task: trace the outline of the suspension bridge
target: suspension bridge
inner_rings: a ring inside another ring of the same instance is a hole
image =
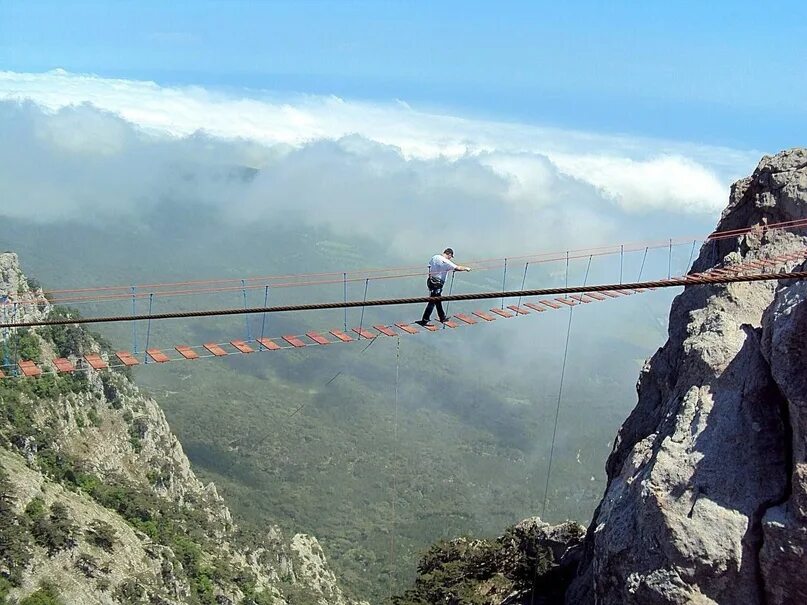
[[[411,266],[320,273],[275,275],[234,279],[214,279],[119,286],[105,286],[52,290],[14,300],[9,297],[0,302],[3,315],[0,327],[4,341],[13,330],[46,326],[120,322],[133,322],[133,351],[117,351],[114,356],[89,353],[73,358],[60,357],[38,364],[29,359],[4,359],[0,369],[0,379],[23,377],[34,378],[47,372],[68,373],[232,356],[355,342],[383,337],[397,337],[462,328],[571,308],[580,305],[611,300],[660,288],[766,280],[803,279],[807,273],[791,271],[792,267],[805,260],[807,249],[768,258],[754,259],[675,277],[672,273],[673,249],[690,246],[688,269],[698,242],[717,242],[753,235],[761,237],[773,231],[795,231],[807,227],[805,219],[739,229],[716,231],[704,238],[681,238],[650,242],[638,242],[559,252],[470,261],[475,271],[502,270],[502,290],[452,294],[453,280],[448,294],[440,298],[444,303],[501,299],[500,306],[456,313],[445,323],[424,326],[402,322],[364,325],[364,308],[371,307],[420,304],[433,300],[428,297],[367,299],[370,281],[405,279],[425,276],[422,268]],[[261,334],[252,335],[247,323],[246,337],[198,344],[178,344],[167,349],[149,346],[152,321],[223,316],[229,315],[261,315]],[[345,309],[342,327],[310,330],[300,334],[266,335],[266,318],[273,313],[322,310]],[[153,301],[234,292],[243,296],[243,307],[152,313]],[[335,301],[268,306],[269,292],[277,289],[342,285],[343,300]],[[75,306],[131,303],[131,314],[31,319],[25,309],[45,309],[53,305]],[[565,262],[566,286],[553,288],[524,289],[529,266]],[[593,258],[619,256],[619,280],[613,283],[590,285],[586,283]],[[641,281],[648,254],[656,250],[667,251],[667,277]],[[625,255],[643,253],[638,279],[632,282],[624,282]],[[576,259],[588,260],[583,285],[569,286],[569,263]],[[506,291],[507,268],[523,262],[524,268],[520,289]],[[247,307],[247,291],[264,290],[264,305],[256,307]],[[348,283],[364,283],[364,299],[347,300]],[[137,322],[146,322],[146,342],[141,355],[137,349]],[[347,309],[361,308],[361,319],[358,326],[348,329]],[[149,302],[148,312],[137,314],[137,302]]]

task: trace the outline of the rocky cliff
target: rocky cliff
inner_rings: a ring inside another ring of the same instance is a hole
[[[607,488],[587,531],[572,531],[573,525],[550,526],[533,518],[509,529],[496,542],[459,540],[435,546],[422,561],[415,586],[395,601],[401,605],[431,603],[611,605],[793,605],[807,603],[807,414],[807,282],[775,281],[689,286],[672,302],[667,343],[643,366],[637,386],[638,403],[620,429],[607,464]],[[742,235],[712,240],[703,245],[691,273],[767,260],[778,271],[806,268],[783,259],[807,247],[807,228],[771,229],[768,224],[807,220],[807,149],[796,149],[763,159],[751,177],[736,182],[716,231],[745,230]]]
[[[89,352],[111,358],[111,350],[102,340],[74,326],[0,332],[0,359],[12,362],[2,370],[10,375],[16,361],[31,358],[47,371],[40,378],[0,378],[0,603],[16,603],[35,592],[44,603],[49,596],[66,605],[127,603],[220,604],[310,603],[348,605],[351,601],[344,596],[315,538],[300,533],[287,540],[275,526],[248,538],[240,533],[213,484],[200,484],[157,403],[139,391],[124,372],[109,370],[96,371],[83,364],[81,357]],[[0,303],[4,320],[37,319],[66,313],[34,301],[42,299],[22,273],[15,254],[0,253]],[[69,357],[81,370],[75,374],[57,375],[49,362],[56,357]]]
[[[807,576],[804,572],[807,533],[807,284],[802,282],[767,282],[690,286],[674,300],[670,313],[668,342],[646,363],[638,380],[638,404],[620,429],[607,465],[608,487],[588,529],[582,563],[565,599],[568,604],[778,604],[807,602]],[[769,230],[764,225],[807,218],[807,150],[797,149],[764,158],[751,176],[735,183],[717,230],[759,226],[754,233],[705,243],[692,272],[775,256],[807,245],[807,229]]]

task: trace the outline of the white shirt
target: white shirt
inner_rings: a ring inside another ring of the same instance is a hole
[[[429,276],[439,279],[444,282],[446,281],[446,276],[449,271],[455,270],[459,267],[450,260],[445,257],[441,254],[437,254],[432,257],[429,263]]]

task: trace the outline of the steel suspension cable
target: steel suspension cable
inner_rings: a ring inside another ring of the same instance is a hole
[[[565,271],[565,282],[564,284],[566,288],[568,288],[569,278],[569,251],[566,252]]]
[[[452,271],[451,275],[451,279],[449,287],[449,297],[452,293],[455,274],[456,273]],[[450,301],[446,303],[445,313],[447,318],[450,306]],[[443,329],[447,328],[446,327],[444,323],[443,325]]]
[[[261,335],[259,341],[261,348],[266,348],[262,341],[264,337],[265,331],[266,317],[266,313],[263,313],[262,317],[261,328]],[[267,284],[265,287],[264,308],[268,305],[269,290],[269,286]]]
[[[144,359],[143,363],[145,364],[149,363],[148,358],[148,353],[150,338],[151,316],[147,321],[147,329],[146,340],[144,350]],[[153,299],[153,292],[149,298],[149,316],[151,315]]]
[[[358,338],[360,340],[362,336],[363,323],[364,311],[364,304],[361,310],[361,314]],[[367,293],[369,284],[369,277],[365,284],[364,297],[363,302],[367,303],[366,302]],[[347,303],[345,303],[345,309],[347,309]]]
[[[396,339],[396,363],[394,396],[393,427],[392,458],[391,464],[392,470],[391,518],[390,537],[390,566],[389,585],[390,601],[392,604],[392,599],[394,592],[396,565],[396,549],[395,540],[397,485],[397,477],[396,473],[398,442],[398,422],[399,388],[400,348],[400,335]]]
[[[526,262],[523,277],[522,279],[521,290],[524,290],[528,268],[529,266],[529,262]],[[520,307],[521,305],[521,298],[523,297],[519,297],[516,306]]]
[[[131,289],[137,288],[163,295],[167,293],[156,291],[162,288],[182,286],[198,286],[214,284],[238,283],[239,278],[221,278],[213,279],[120,286],[105,286],[47,290],[46,295],[53,295],[95,292],[120,292],[125,298]],[[713,232],[703,241],[719,240],[759,231],[766,232],[807,227],[807,219],[796,219],[763,226],[756,226]],[[301,274],[282,274],[244,278],[246,282],[265,282],[275,279],[310,279],[314,277],[338,277],[344,271]],[[352,274],[361,274],[362,278],[354,278],[358,281],[368,274],[379,274],[412,270],[419,266],[406,266],[395,268],[369,268],[353,271]],[[552,252],[519,256],[510,256],[510,260],[521,260],[529,258],[537,262],[557,260],[558,252]],[[613,254],[616,250],[614,245],[579,250],[582,257],[597,251],[608,250]],[[472,262],[479,267],[494,261],[501,267],[501,258],[481,259]],[[643,241],[637,249],[636,243],[620,246],[625,250],[640,249],[648,243]],[[666,247],[674,240],[668,240],[663,243],[655,242],[647,247]],[[675,239],[676,244],[690,242],[691,238]],[[202,292],[210,292],[209,288],[198,290]],[[376,277],[389,277],[382,274]],[[289,287],[295,284],[282,284]],[[313,283],[325,283],[321,280]],[[69,300],[60,300],[61,303]]]
[[[343,275],[343,296],[344,302],[347,302],[347,275],[346,271]],[[344,312],[344,331],[347,332],[347,307],[345,307]]]
[[[620,290],[635,290],[687,286],[705,284],[720,284],[807,278],[807,271],[793,271],[774,274],[769,273],[746,275],[706,275],[702,276],[690,275],[686,277],[618,284],[606,284],[506,291],[507,292],[485,292],[462,294],[439,297],[417,297],[338,302],[317,303],[250,308],[218,309],[195,311],[172,312],[135,316],[130,315],[59,319],[19,322],[0,324],[0,328],[12,328],[100,323],[110,323],[137,320],[152,320],[225,316],[245,314],[291,312],[363,307],[389,306],[435,302],[462,301],[541,296],[549,296]]]
[[[133,319],[132,324],[132,332],[133,354],[136,355],[138,354],[137,347],[137,321]],[[134,318],[136,315],[136,288],[132,285],[132,317]]]
[[[636,281],[641,281],[643,270],[647,256],[649,247],[646,247],[644,253],[639,272],[638,277]]]
[[[691,266],[692,260],[694,253],[696,245],[697,240],[693,240],[690,255],[686,266],[684,270],[684,274],[686,274],[689,270]]]
[[[250,328],[249,323],[249,319],[247,315],[245,315],[245,328],[246,340],[247,342],[251,340]],[[242,279],[243,297],[244,305],[245,310],[248,308],[247,304],[247,300],[246,285],[245,280]]]
[[[548,494],[557,433],[557,429],[559,421],[559,413],[562,397],[569,346],[574,307],[569,307],[569,317],[562,364],[553,430],[548,467],[547,471],[541,518],[545,521]],[[586,271],[583,286],[587,281],[591,264],[591,256]]]
[[[671,276],[672,254],[672,239],[670,239],[669,242],[669,246],[668,267],[668,278],[672,277]]]
[[[505,258],[504,261],[503,281],[502,282],[502,292],[506,291],[505,290],[506,284],[507,262],[507,258]],[[504,298],[502,298],[501,305],[501,309],[504,309]]]
[[[620,284],[621,284],[623,280],[623,276],[624,254],[624,245],[620,245],[620,261],[619,280]]]

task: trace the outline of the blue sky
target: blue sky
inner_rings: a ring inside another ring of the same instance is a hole
[[[154,81],[165,85],[192,84],[229,89],[247,88],[337,95],[351,99],[402,100],[419,109],[459,112],[465,115],[607,133],[622,133],[772,152],[807,141],[807,9],[803,3],[691,2],[487,2],[63,2],[3,0],[0,4],[0,71],[40,72],[59,67],[71,72]]]

